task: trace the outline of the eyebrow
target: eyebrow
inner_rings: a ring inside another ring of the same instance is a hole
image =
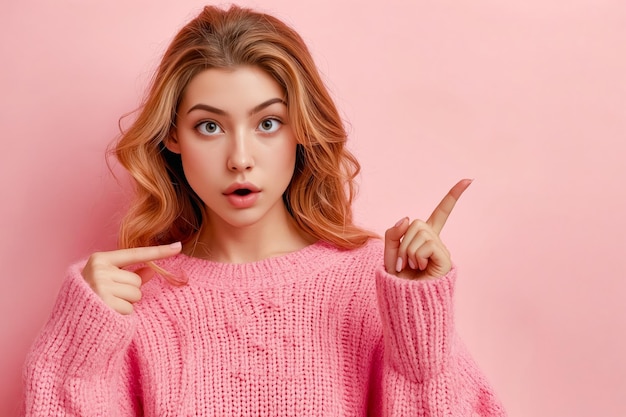
[[[281,103],[287,106],[287,103],[283,99],[279,98],[272,98],[256,106],[251,110],[250,109],[249,115],[251,116],[276,103]],[[187,114],[188,114],[195,110],[202,110],[214,113],[220,115],[228,116],[227,112],[221,109],[205,104],[199,104],[195,105],[188,110]]]

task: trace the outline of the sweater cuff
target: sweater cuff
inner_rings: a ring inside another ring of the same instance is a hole
[[[125,316],[118,313],[106,305],[84,280],[81,273],[86,261],[82,261],[71,266],[66,279],[61,288],[50,318],[34,345],[32,351],[34,355],[38,354],[46,361],[56,363],[70,375],[79,376],[105,370],[110,363],[125,353],[132,339],[137,324],[134,315]]]
[[[376,271],[377,291],[378,301],[382,319],[385,349],[385,358],[396,371],[412,380],[420,383],[436,376],[447,368],[454,336],[453,294],[456,277],[456,267],[454,267],[443,277],[431,280],[410,280],[387,273],[382,266]]]

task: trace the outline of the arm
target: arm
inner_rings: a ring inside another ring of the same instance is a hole
[[[436,208],[427,221],[402,219],[385,233],[384,269],[380,267],[376,274],[378,303],[383,326],[383,346],[379,361],[381,370],[378,374],[383,392],[379,402],[383,408],[383,415],[458,416],[503,416],[505,412],[455,332],[453,312],[453,294],[456,275],[449,252],[439,237],[440,232],[460,196],[470,184],[471,180],[462,180],[453,187]]]
[[[406,416],[410,415],[429,416],[502,416],[507,415],[491,388],[456,334],[454,327],[452,300],[457,269],[453,269],[445,276],[436,280],[412,281],[389,274],[381,268],[376,275],[378,300],[383,326],[383,348],[379,362],[378,405],[378,414],[386,416]]]
[[[141,414],[139,396],[139,373],[136,367],[135,353],[132,342],[136,326],[133,304],[141,299],[140,286],[152,277],[153,273],[149,267],[135,268],[136,265],[172,256],[180,252],[182,246],[179,241],[174,244],[94,253],[84,265],[75,265],[70,270],[69,276],[62,288],[51,318],[36,341],[26,361],[24,374],[25,386],[25,411],[27,415],[132,416]],[[132,267],[133,271],[125,270],[124,267]]]
[[[70,267],[70,272],[62,287],[50,318],[33,345],[25,363],[24,374],[24,411],[27,416],[107,416],[116,415],[133,416],[139,414],[136,390],[132,357],[131,342],[136,323],[133,316],[124,316],[111,309],[94,293],[81,276],[81,264]]]

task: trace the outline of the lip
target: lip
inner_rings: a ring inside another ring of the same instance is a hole
[[[257,193],[261,190],[258,187],[251,183],[247,182],[242,182],[244,183],[234,183],[224,190],[222,194],[227,195],[233,194],[236,190],[241,189],[247,189],[251,191],[253,193]]]
[[[229,186],[223,193],[223,194],[227,199],[232,206],[237,209],[246,209],[251,207],[255,204],[259,197],[261,191],[258,187],[251,183],[247,182],[240,183],[238,182]],[[241,189],[246,189],[252,191],[245,195],[240,195],[235,193],[235,191]]]

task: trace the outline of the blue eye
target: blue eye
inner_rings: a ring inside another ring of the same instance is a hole
[[[198,132],[203,135],[209,136],[214,135],[221,133],[223,133],[223,131],[219,125],[215,122],[211,121],[205,121],[200,123],[195,127]]]
[[[282,124],[283,123],[278,120],[273,118],[268,118],[261,121],[261,122],[258,126],[259,130],[260,130],[264,133],[274,133],[280,128]]]

